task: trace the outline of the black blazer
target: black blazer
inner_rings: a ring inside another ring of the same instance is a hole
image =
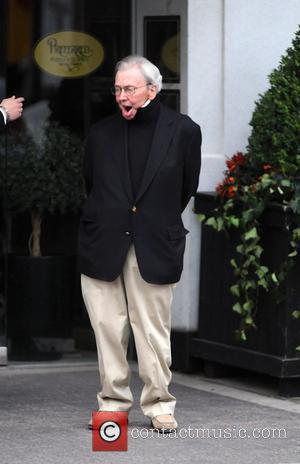
[[[79,271],[91,277],[107,281],[114,281],[121,273],[130,244],[134,244],[140,272],[144,280],[150,283],[159,284],[176,283],[180,278],[183,266],[183,257],[185,246],[185,237],[188,232],[183,225],[181,214],[192,196],[196,193],[200,171],[201,151],[201,128],[187,116],[175,112],[162,105],[160,111],[147,164],[139,191],[135,199],[132,193],[127,154],[127,121],[119,114],[106,118],[93,126],[87,138],[84,171],[88,197],[84,206],[79,229]]]

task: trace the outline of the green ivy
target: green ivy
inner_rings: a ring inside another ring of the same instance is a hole
[[[281,289],[297,255],[300,237],[300,91],[300,28],[289,49],[282,58],[279,66],[269,77],[270,87],[264,94],[259,96],[250,124],[253,128],[245,155],[238,152],[226,162],[227,167],[223,181],[217,187],[220,201],[219,206],[208,215],[199,215],[199,220],[218,231],[224,231],[229,234],[236,229],[239,233],[239,241],[236,247],[236,257],[231,259],[235,280],[230,290],[235,299],[232,309],[240,316],[240,325],[237,331],[238,339],[247,340],[247,330],[255,327],[255,314],[257,310],[257,301],[260,288],[267,292],[273,292],[278,303],[282,297]],[[274,202],[280,205],[286,215],[286,229],[290,236],[290,252],[278,270],[270,270],[262,260],[263,249],[261,241],[261,233],[260,220],[267,207]],[[300,310],[296,308],[293,312],[294,317],[300,318]]]

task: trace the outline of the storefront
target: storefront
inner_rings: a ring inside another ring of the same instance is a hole
[[[1,20],[3,24],[1,28],[1,93],[24,95],[26,102],[25,116],[31,125],[37,121],[41,123],[48,119],[54,119],[84,134],[92,122],[114,111],[114,100],[110,92],[113,80],[114,66],[119,59],[131,53],[139,53],[144,54],[159,66],[164,77],[165,86],[161,97],[178,110],[180,106],[180,88],[185,67],[180,65],[180,48],[185,6],[185,1],[158,1],[154,2],[119,0],[88,1],[80,0],[10,0],[1,4]],[[97,57],[86,57],[86,68],[81,71],[75,68],[81,53],[86,53],[77,46],[89,46],[93,37],[98,42]],[[41,40],[45,41],[43,61],[41,68],[42,57],[35,53],[37,45]],[[65,35],[57,34],[66,31],[78,31],[88,35],[80,39],[74,34]],[[53,65],[54,59],[62,61],[55,69]],[[71,60],[74,69],[66,69]]]
[[[11,159],[18,146],[24,153],[25,139],[39,140],[46,123],[55,121],[83,139],[92,123],[116,110],[110,89],[113,83],[114,65],[123,56],[133,53],[145,55],[159,67],[164,78],[161,99],[170,106],[187,114],[201,126],[203,135],[202,152],[202,163],[199,191],[212,191],[222,178],[225,158],[246,148],[255,101],[269,86],[267,75],[278,65],[281,56],[289,46],[298,27],[300,8],[298,0],[155,0],[8,0],[0,2],[0,96],[23,95],[26,100],[22,121],[10,125],[13,133],[8,140],[7,154]],[[199,299],[200,228],[190,202],[183,215],[185,227],[190,230],[186,246],[184,272],[175,292],[172,313],[172,330],[180,356],[189,356],[189,335],[198,329]],[[0,365],[1,361],[1,346],[6,346],[6,323],[7,305],[3,296],[5,280],[3,255],[7,252],[28,254],[27,244],[30,233],[30,219],[24,213],[14,217],[4,231],[2,207],[0,230],[2,256],[0,270]],[[76,254],[76,231],[78,216],[51,214],[43,222],[43,254]],[[79,328],[84,322],[84,311],[75,305],[73,312]],[[21,173],[14,182],[16,192],[21,192]],[[52,183],[41,182],[41,189],[48,190]],[[92,45],[98,49],[92,60],[90,52]],[[4,153],[5,141],[1,138],[0,149]],[[78,302],[81,295],[79,290],[73,300]],[[76,31],[70,36],[65,35],[66,31]],[[64,162],[69,161],[63,152]]]
[[[3,171],[4,186],[15,190],[17,195],[25,196],[22,184],[16,177],[13,185],[4,178],[11,175],[10,162],[16,151],[26,152],[29,148],[28,142],[37,144],[44,133],[46,126],[55,122],[83,140],[91,124],[115,111],[115,102],[111,90],[114,80],[114,69],[116,62],[126,55],[136,53],[145,55],[159,67],[164,78],[164,86],[160,97],[166,104],[178,110],[185,106],[185,93],[181,92],[186,76],[186,54],[181,52],[186,26],[186,2],[178,0],[169,1],[89,0],[8,0],[0,3],[0,98],[13,95],[25,96],[23,119],[11,125],[7,134],[6,154],[4,137],[1,142],[2,160],[8,160],[8,170]],[[21,291],[11,287],[13,278],[8,270],[7,257],[13,254],[28,255],[27,243],[31,232],[30,215],[25,211],[11,213],[6,191],[2,198],[2,209],[3,225],[1,229],[2,248],[1,281],[0,346],[10,346],[5,334],[22,330],[16,326],[24,324],[22,296],[15,304],[13,322],[7,315],[15,299],[15,292]],[[77,214],[70,214],[63,218],[55,212],[44,215],[42,223],[42,254],[59,254],[76,255]],[[73,315],[69,324],[84,324],[84,316],[78,290],[73,298]],[[47,318],[42,310],[35,318]],[[45,188],[41,179],[40,191]],[[25,166],[22,175],[27,176]]]

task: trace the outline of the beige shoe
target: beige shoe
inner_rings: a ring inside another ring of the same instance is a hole
[[[155,417],[151,420],[152,427],[159,432],[165,433],[169,433],[176,430],[178,426],[177,422],[172,414],[162,414],[164,415],[159,415]]]

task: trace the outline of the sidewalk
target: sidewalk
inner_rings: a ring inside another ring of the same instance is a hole
[[[99,383],[96,359],[83,357],[46,363],[12,363],[7,367],[0,367],[0,438],[1,464],[60,464],[127,463],[138,464],[164,463],[236,464],[259,464],[300,463],[300,399],[291,400],[274,398],[264,386],[249,387],[236,379],[212,381],[198,375],[186,375],[174,373],[171,391],[177,398],[176,416],[179,426],[177,437],[155,435],[151,437],[149,420],[144,417],[139,407],[138,400],[142,385],[138,377],[136,364],[132,363],[132,390],[136,401],[129,417],[128,452],[91,452],[91,433],[86,427],[91,411],[98,409],[95,398]],[[135,438],[140,431],[142,437]]]

